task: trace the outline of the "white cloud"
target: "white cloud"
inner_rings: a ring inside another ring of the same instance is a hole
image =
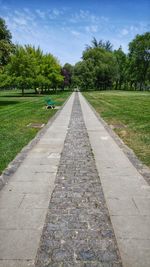
[[[72,13],[69,19],[70,22],[73,23],[87,22],[94,23],[98,23],[99,21],[99,17],[89,12],[89,10],[79,10],[78,12],[74,13]]]
[[[124,28],[119,31],[120,35],[121,36],[125,37],[129,36],[131,39],[135,37],[137,34],[141,34],[145,32],[150,30],[150,25],[146,23],[138,21],[140,22],[137,23],[132,25],[128,25],[130,26]]]
[[[83,19],[87,18],[89,15],[89,11],[87,10],[80,10],[78,16]]]
[[[121,30],[121,35],[125,36],[128,35],[129,31],[125,28]]]
[[[109,18],[104,16],[99,17],[101,18],[101,20],[105,21],[103,22],[108,22],[109,20]]]
[[[131,32],[135,32],[138,31],[138,27],[134,26],[133,24],[131,27],[130,25],[130,30]]]
[[[71,30],[71,34],[75,36],[76,37],[80,36],[80,32],[73,30]]]
[[[36,9],[36,12],[38,16],[42,19],[44,19],[46,14],[44,14],[46,13],[38,9]]]
[[[60,15],[60,11],[58,9],[54,8],[52,12],[52,13],[56,16]]]
[[[86,26],[85,28],[86,32],[90,33],[94,33],[98,32],[98,26],[96,25],[89,25],[91,26]]]
[[[52,20],[54,20],[60,17],[60,19],[63,14],[64,14],[65,10],[64,8],[59,8],[61,9],[53,8],[55,9],[48,10],[47,13],[48,17]]]
[[[99,20],[97,16],[93,15],[92,16],[91,14],[90,19],[92,23],[97,23]]]
[[[14,17],[13,20],[17,25],[27,25],[27,20],[23,17]]]

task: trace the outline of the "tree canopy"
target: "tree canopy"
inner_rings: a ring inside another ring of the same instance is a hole
[[[6,87],[21,88],[24,95],[24,89],[34,88],[36,92],[42,92],[46,89],[52,88],[56,90],[57,87],[60,87],[63,82],[64,78],[61,74],[61,67],[57,59],[53,55],[49,53],[44,55],[40,48],[36,48],[29,45],[26,46],[16,46],[14,54],[10,56],[10,61],[1,73],[0,77],[1,83],[1,87]]]
[[[6,63],[7,65],[10,56],[14,48],[14,47],[11,40],[12,37],[10,31],[8,30],[4,20],[1,17],[0,19],[0,67],[3,67]]]
[[[142,87],[145,86],[148,81],[150,81],[150,33],[148,32],[142,35],[137,35],[129,44],[129,66],[130,78],[136,85],[136,87],[139,83],[139,89],[142,90]]]
[[[129,53],[127,54],[124,53],[121,47],[113,52],[111,43],[107,40],[106,42],[102,40],[98,41],[94,37],[92,40],[91,45],[86,46],[86,48],[83,52],[82,59],[80,62],[75,65],[74,70],[73,80],[76,85],[81,87],[81,89],[97,89],[108,89],[112,88],[117,89],[138,89],[143,90],[149,88],[150,84],[150,33],[146,33],[142,35],[137,35],[129,44]]]
[[[99,42],[94,38],[92,41],[92,46],[90,46],[83,51],[82,59],[83,60],[75,65],[74,76],[78,76],[79,77],[74,77],[74,82],[78,85],[85,90],[86,89],[104,89],[108,88],[112,86],[113,80],[116,76],[116,71],[115,62],[116,64],[115,58],[112,52],[108,49],[105,46],[107,42],[105,44],[101,41]]]

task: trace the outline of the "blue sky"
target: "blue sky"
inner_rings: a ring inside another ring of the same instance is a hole
[[[136,34],[141,34],[147,31],[150,31],[150,0],[129,0],[124,1],[118,0],[82,0],[78,1],[58,0],[0,0],[0,16],[4,18],[12,34],[14,43],[25,44],[31,44],[37,46],[39,45],[44,52],[49,52],[55,55],[59,59],[61,64],[68,62],[73,64],[80,60],[86,44],[90,44],[90,43],[94,35],[99,40],[110,40],[116,50],[121,45],[124,51],[128,52],[128,43],[134,38]]]

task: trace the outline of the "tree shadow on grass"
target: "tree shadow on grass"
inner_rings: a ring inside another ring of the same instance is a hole
[[[8,94],[0,96],[2,97],[15,98],[19,98],[18,97],[20,98],[31,97],[41,97],[45,96],[49,95],[47,96],[55,95],[59,95],[65,93],[63,92],[68,92],[68,90],[62,91],[64,90],[56,90],[58,91],[52,90],[54,91],[46,91],[42,93],[38,94],[39,93],[29,92],[25,92],[23,96],[22,95],[21,91],[20,93]]]
[[[4,106],[13,105],[20,103],[19,101],[0,101],[0,107]]]
[[[39,95],[35,94],[31,93],[33,94],[24,94],[24,96],[20,95],[22,94],[18,94],[14,95],[16,94],[10,95],[3,95],[0,97],[13,98],[18,98],[31,97],[36,97]]]

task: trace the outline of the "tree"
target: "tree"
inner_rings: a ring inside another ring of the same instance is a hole
[[[91,48],[87,49],[83,52],[82,61],[76,64],[74,68],[73,82],[82,89],[84,90],[87,89],[98,89],[96,90],[102,89],[106,89],[111,87],[113,83],[116,78],[116,71],[117,73],[116,65],[116,61],[113,53],[103,48],[99,47],[94,47],[96,48]]]
[[[122,47],[118,48],[120,49],[114,51],[114,54],[116,59],[117,67],[117,71],[116,84],[115,89],[119,89],[120,90],[121,88],[123,83],[125,82],[126,78],[127,62],[127,58],[126,54],[122,51]]]
[[[72,65],[68,63],[66,63],[61,70],[61,74],[63,75],[64,79],[64,81],[62,85],[62,89],[66,88],[64,87],[68,87],[70,88],[72,83],[73,69],[74,69]]]
[[[10,56],[14,49],[14,45],[12,43],[11,39],[12,37],[10,31],[8,30],[6,25],[4,19],[0,18],[0,66],[1,68],[8,63]]]
[[[150,81],[150,37],[150,33],[148,32],[142,35],[137,35],[129,44],[129,76],[131,81],[134,82],[136,88],[139,83],[139,88],[141,91],[146,84],[146,81]]]
[[[75,87],[79,87],[83,90],[90,89],[94,89],[94,85],[95,79],[94,71],[92,62],[90,60],[88,61],[83,60],[75,64],[74,68],[74,72],[72,80]]]
[[[5,67],[3,75],[1,74],[0,80],[4,80],[4,76],[7,75],[9,77],[8,81],[10,82],[10,86],[13,86],[22,90],[22,95],[24,95],[24,90],[28,88],[34,88],[36,93],[38,92],[37,87],[42,92],[47,89],[49,90],[51,86],[55,91],[57,87],[61,86],[64,78],[61,74],[61,67],[58,61],[53,55],[49,54],[44,55],[40,48],[36,48],[28,45],[24,46],[16,46],[15,53],[11,55],[9,63]]]
[[[102,41],[104,40],[97,41],[97,40],[94,36],[91,42],[92,43],[91,47],[90,45],[86,45],[86,50],[88,50],[92,48],[102,48],[106,50],[107,51],[112,51],[113,46],[112,45],[109,40],[107,41]]]
[[[41,68],[40,72],[47,78],[48,78],[51,83],[52,88],[55,90],[63,84],[64,78],[61,74],[61,67],[58,61],[53,55],[49,53],[49,54],[44,55],[41,64]]]
[[[27,49],[21,46],[17,46],[16,49],[15,53],[11,56],[9,64],[7,66],[7,72],[12,78],[14,82],[14,86],[15,86],[22,89],[22,95],[24,95],[24,89],[29,88],[30,88],[31,83],[31,79],[34,79],[36,74],[36,67],[34,58],[28,53]]]

